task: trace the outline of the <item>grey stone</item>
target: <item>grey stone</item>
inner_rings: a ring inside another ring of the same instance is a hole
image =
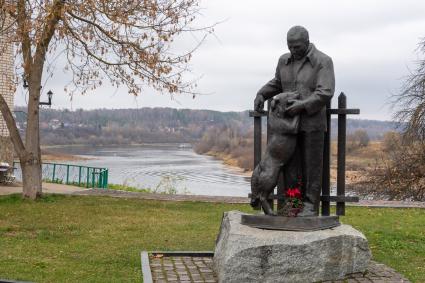
[[[231,211],[224,214],[216,246],[214,260],[214,266],[219,282],[242,282],[246,283],[253,282],[315,282],[319,281],[343,279],[345,275],[365,271],[368,266],[371,256],[367,240],[362,233],[348,225],[342,225],[335,228],[311,232],[277,231],[258,229],[240,224],[242,212],[237,211]]]

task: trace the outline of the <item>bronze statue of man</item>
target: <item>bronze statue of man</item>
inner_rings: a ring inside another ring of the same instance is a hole
[[[327,130],[326,111],[326,106],[334,94],[335,84],[334,72],[332,59],[317,49],[309,40],[309,33],[304,27],[294,26],[287,32],[287,43],[290,53],[283,54],[279,59],[274,78],[259,90],[254,101],[254,108],[257,112],[263,109],[265,100],[271,98],[280,93],[297,92],[299,98],[290,100],[289,105],[285,110],[286,115],[299,116],[299,124],[296,136],[296,148],[290,159],[283,166],[285,183],[286,187],[292,187],[296,185],[299,177],[302,177],[304,210],[299,216],[313,216],[319,214],[320,196],[322,180],[324,139],[324,134]]]

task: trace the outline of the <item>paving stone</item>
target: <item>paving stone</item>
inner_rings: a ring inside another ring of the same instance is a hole
[[[363,278],[364,276],[364,274],[362,273],[353,273],[355,274],[350,274],[349,277],[352,278],[357,278],[355,279],[359,278]]]
[[[180,278],[183,277],[187,277],[190,275],[187,273],[177,273]]]
[[[196,282],[217,283],[217,278],[212,268],[212,259],[207,257],[176,257],[172,256],[161,259],[152,258],[150,266],[151,266],[153,281],[156,283]],[[344,280],[330,281],[325,281],[321,283],[362,283],[366,282],[371,283],[409,283],[409,281],[392,269],[382,264],[371,261],[367,271],[364,273],[356,273],[348,275]]]

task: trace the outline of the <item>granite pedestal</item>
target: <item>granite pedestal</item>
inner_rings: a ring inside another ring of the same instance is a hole
[[[242,213],[238,211],[231,211],[224,214],[218,238],[216,244],[214,259],[214,266],[219,282],[274,282],[313,282],[342,279],[348,274],[364,272],[368,266],[371,256],[367,240],[362,233],[348,225],[341,225],[334,228],[310,232],[265,230],[251,227],[241,224]]]

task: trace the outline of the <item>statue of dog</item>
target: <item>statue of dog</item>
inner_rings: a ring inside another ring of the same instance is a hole
[[[260,162],[256,167],[253,172],[251,180],[251,206],[258,209],[260,204],[266,215],[276,215],[270,206],[267,200],[269,196],[277,185],[279,173],[281,169],[290,159],[294,153],[296,147],[298,128],[300,119],[298,115],[291,117],[285,113],[286,108],[290,105],[290,101],[298,99],[300,95],[296,92],[285,92],[277,95],[272,99],[268,119],[269,140],[264,154]]]

